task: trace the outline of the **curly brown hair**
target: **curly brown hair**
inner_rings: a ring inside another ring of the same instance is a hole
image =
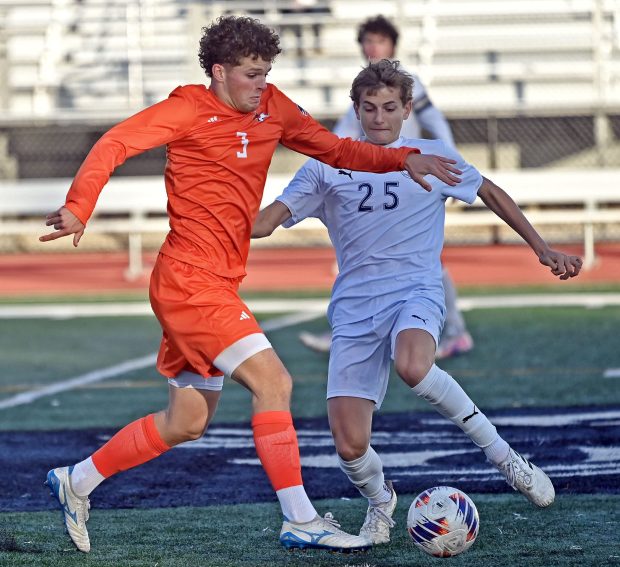
[[[227,16],[221,16],[209,26],[202,28],[203,35],[200,40],[199,59],[200,64],[208,76],[212,78],[212,68],[214,64],[228,64],[233,66],[238,65],[243,57],[261,58],[266,61],[273,61],[281,51],[278,34],[255,19],[247,17]]]
[[[412,76],[400,68],[400,62],[383,59],[375,63],[371,63],[362,70],[353,81],[350,96],[355,105],[359,105],[363,91],[373,95],[380,89],[384,87],[399,89],[400,93],[400,98],[404,106],[414,96],[412,95],[414,80]]]

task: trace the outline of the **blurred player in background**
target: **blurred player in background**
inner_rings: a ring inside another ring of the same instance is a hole
[[[423,84],[417,75],[412,74],[414,81],[412,110],[403,123],[401,135],[406,138],[413,139],[420,138],[422,129],[426,130],[432,138],[442,140],[450,149],[455,147],[450,126],[441,111],[433,105]],[[436,358],[441,359],[463,354],[471,350],[474,345],[473,340],[466,327],[465,321],[458,307],[456,290],[447,270],[443,269],[442,274],[444,290],[446,298],[446,321],[436,353]],[[394,60],[399,37],[399,33],[396,27],[381,14],[365,21],[359,26],[357,39],[362,51],[365,61],[375,62],[384,59]],[[335,125],[333,132],[343,138],[349,137],[356,140],[364,135],[359,121],[356,116],[353,104]],[[305,331],[298,336],[304,345],[318,352],[329,352],[331,341],[331,332],[316,334]]]
[[[423,175],[432,173],[448,183],[458,183],[457,171],[446,158],[418,154],[411,148],[387,149],[339,138],[329,132],[266,80],[273,61],[280,51],[278,35],[252,18],[227,16],[203,29],[199,55],[200,64],[210,79],[210,85],[190,85],[176,88],[168,99],[146,109],[112,128],[94,145],[73,181],[64,206],[48,215],[46,224],[55,231],[40,238],[44,242],[71,235],[77,247],[100,194],[114,169],[130,157],[167,143],[165,178],[171,229],[160,251],[150,282],[150,303],[164,331],[156,367],[169,381],[169,408],[129,423],[91,456],[73,466],[56,468],[48,472],[47,482],[62,509],[69,534],[79,551],[90,551],[87,525],[90,493],[108,477],[153,459],[178,444],[201,437],[212,419],[220,397],[224,375],[228,375],[252,392],[252,425],[257,453],[282,507],[284,519],[279,541],[286,547],[313,547],[341,551],[364,549],[371,545],[366,538],[341,532],[333,520],[318,516],[302,484],[298,444],[290,411],[291,379],[251,312],[238,296],[238,286],[245,274],[251,229],[261,201],[268,167],[278,143],[336,166],[385,172],[405,169],[424,186],[429,186]]]
[[[381,459],[370,445],[373,411],[381,405],[387,389],[391,358],[398,374],[413,391],[458,427],[483,451],[487,459],[503,474],[508,484],[539,507],[549,506],[556,496],[551,481],[543,471],[514,451],[454,379],[434,364],[435,352],[445,316],[440,257],[444,234],[445,200],[452,197],[471,204],[477,196],[527,242],[543,265],[550,267],[553,274],[564,280],[579,274],[581,259],[550,249],[512,200],[503,190],[482,175],[442,141],[402,138],[399,131],[412,109],[412,78],[398,68],[398,62],[383,60],[369,65],[355,78],[350,94],[368,143],[396,148],[414,145],[428,152],[446,153],[455,159],[462,174],[462,183],[456,188],[434,180],[432,191],[426,193],[403,172],[374,174],[352,171],[347,173],[311,159],[298,172],[279,198],[260,212],[251,236],[266,237],[280,224],[289,227],[310,216],[319,218],[326,226],[336,251],[339,273],[333,288],[328,314],[333,333],[327,384],[328,415],[341,469],[369,502],[368,511],[360,533],[377,544],[389,542],[397,496],[390,482],[385,481]]]

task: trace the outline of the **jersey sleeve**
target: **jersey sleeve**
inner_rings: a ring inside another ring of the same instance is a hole
[[[410,147],[394,148],[384,148],[371,144],[356,141],[346,138],[342,139],[330,132],[301,108],[276,89],[278,108],[282,117],[284,130],[281,139],[282,144],[291,149],[314,158],[333,167],[345,168],[360,171],[368,171],[378,173],[403,170],[407,155],[412,151],[420,152],[415,148]]]
[[[415,74],[410,74],[414,81],[413,92],[413,112],[416,114],[423,111],[431,102],[429,96],[425,87],[423,83],[419,77]]]
[[[114,170],[129,158],[179,138],[191,128],[196,114],[196,101],[187,87],[179,87],[172,92],[168,99],[151,106],[113,127],[96,142],[79,169],[68,192],[65,205],[72,212],[85,224],[91,216],[99,195]]]
[[[455,145],[450,126],[442,112],[429,101],[429,103],[422,111],[415,113],[420,124],[433,138],[442,140],[448,147],[455,147]]]
[[[319,210],[324,202],[325,188],[322,163],[312,159],[306,162],[298,171],[280,196],[275,199],[286,205],[291,213],[291,218],[282,224],[286,228],[290,228],[304,219],[313,216],[319,216]]]
[[[442,194],[446,199],[451,197],[470,204],[474,202],[483,180],[481,173],[473,166],[464,160],[457,150],[448,146],[442,141],[435,142],[442,145],[441,154],[456,161],[455,167],[462,171],[461,180],[456,186],[452,186],[445,184],[442,187]]]
[[[448,146],[455,147],[453,136],[448,122],[442,112],[435,106],[434,106],[426,89],[420,78],[416,75],[412,75],[414,82],[413,105],[413,115],[411,118],[415,119],[424,130],[428,131],[432,138],[441,140]]]

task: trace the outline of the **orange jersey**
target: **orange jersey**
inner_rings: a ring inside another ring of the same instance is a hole
[[[161,250],[163,254],[227,277],[243,277],[249,248],[251,229],[261,202],[268,168],[278,143],[331,165],[361,171],[385,172],[404,169],[404,161],[413,148],[386,149],[376,145],[337,138],[270,83],[263,94],[259,108],[255,112],[242,113],[224,103],[204,85],[189,85],[176,88],[167,99],[148,108],[113,127],[93,147],[78,172],[67,195],[66,206],[85,224],[91,216],[99,194],[115,168],[128,158],[160,145],[167,144],[165,180],[171,229]]]

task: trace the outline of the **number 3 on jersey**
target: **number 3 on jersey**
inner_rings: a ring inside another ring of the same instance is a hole
[[[240,140],[242,147],[242,151],[237,151],[237,157],[240,158],[247,158],[247,147],[249,143],[246,132],[236,132],[237,137],[239,137],[242,139]]]

